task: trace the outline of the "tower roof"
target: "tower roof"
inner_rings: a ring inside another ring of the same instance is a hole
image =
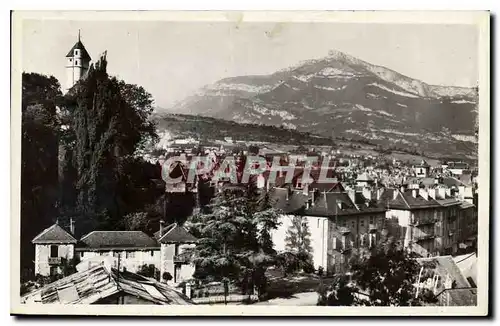
[[[82,59],[86,59],[91,60],[91,58],[89,54],[85,48],[83,44],[79,39],[71,49],[66,56],[67,57],[73,57],[74,50],[77,49],[81,50],[81,55]]]

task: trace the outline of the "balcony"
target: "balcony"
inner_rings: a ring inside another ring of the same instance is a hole
[[[61,257],[49,257],[48,260],[49,265],[59,265],[63,262],[62,261]]]
[[[414,240],[417,242],[429,240],[431,240],[435,238],[435,235],[431,234],[426,234],[422,235],[419,235],[414,237]]]
[[[188,257],[185,255],[177,255],[173,257],[173,262],[176,263],[185,264],[189,263],[189,257]]]
[[[350,233],[350,229],[347,227],[339,227],[338,229],[339,233],[343,234],[341,235],[346,235]]]
[[[418,226],[431,225],[436,223],[436,220],[434,219],[426,219],[422,220],[418,220],[413,222],[414,227],[415,226]]]

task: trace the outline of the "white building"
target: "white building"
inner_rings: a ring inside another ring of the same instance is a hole
[[[91,62],[91,58],[80,39],[80,31],[78,35],[78,40],[75,44],[70,50],[66,56],[66,84],[65,89],[67,91],[73,87],[85,74],[88,70]]]

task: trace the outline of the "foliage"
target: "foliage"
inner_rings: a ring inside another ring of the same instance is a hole
[[[255,285],[261,293],[265,292],[266,279],[265,274],[266,269],[275,263],[276,254],[272,247],[270,232],[277,227],[278,211],[270,204],[268,193],[260,194],[253,183],[246,185],[236,185],[228,186],[215,196],[210,205],[208,211],[195,216],[189,221],[190,230],[199,240],[196,247],[192,250],[193,260],[196,266],[195,278],[202,279],[206,281],[219,281],[228,280],[236,282],[243,289],[252,289]]]
[[[59,83],[54,77],[33,73],[22,73],[22,104],[21,179],[21,266],[31,266],[34,253],[31,241],[37,233],[50,225],[57,209],[58,177],[58,137],[59,123],[56,113],[56,108],[62,95]]]
[[[311,240],[310,239],[311,235],[308,223],[307,218],[299,215],[292,216],[292,223],[287,232],[285,240],[285,245],[287,250],[294,251],[300,253],[312,254]]]
[[[123,215],[143,210],[145,204],[154,204],[159,195],[158,187],[152,183],[152,179],[161,179],[159,167],[134,156],[149,143],[154,142],[157,138],[154,125],[149,118],[152,112],[153,98],[140,86],[127,83],[107,75],[105,58],[101,58],[85,79],[81,80],[65,97],[65,112],[68,119],[68,132],[69,136],[65,138],[67,155],[65,163],[72,172],[64,175],[69,188],[74,185],[77,205],[69,209],[91,222],[89,228],[124,229]]]
[[[354,305],[377,306],[420,306],[427,303],[432,303],[437,300],[430,290],[422,290],[416,298],[416,288],[415,288],[420,270],[420,266],[417,262],[406,250],[395,244],[392,240],[388,240],[384,245],[378,246],[367,256],[358,257],[358,261],[352,263],[352,279],[340,279],[329,286],[326,291],[320,292],[320,299],[318,304],[327,305]],[[361,293],[351,302],[351,293]]]
[[[311,273],[314,272],[314,267],[312,263],[311,255],[305,252],[285,251],[278,254],[277,259],[277,266],[281,267],[285,276],[299,271],[303,271],[307,273]]]
[[[173,276],[168,272],[164,272],[162,275],[162,279],[167,282],[173,279]]]
[[[321,284],[318,290],[318,306],[351,306],[357,304],[356,293],[356,288],[349,285],[349,280],[348,276],[342,275],[343,276],[338,276],[328,285]]]
[[[137,272],[137,274],[147,277],[157,279],[155,280],[160,280],[160,271],[159,269],[154,266],[156,265],[150,264],[151,265],[144,264],[143,266],[142,264]]]

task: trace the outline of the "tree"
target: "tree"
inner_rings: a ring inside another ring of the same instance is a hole
[[[421,267],[418,263],[406,250],[389,240],[383,245],[375,248],[369,256],[359,257],[358,261],[352,264],[352,278],[350,282],[346,279],[334,283],[329,287],[329,291],[322,291],[318,304],[333,305],[344,305],[350,301],[350,305],[381,306],[418,306],[436,301],[435,296],[428,290],[422,290],[417,297],[415,288]],[[350,294],[354,293],[360,293],[351,303]]]
[[[356,288],[349,285],[349,278],[345,274],[340,276],[336,276],[332,282],[332,283],[327,286],[323,284],[321,284],[318,290],[318,306],[351,306],[357,304],[356,293]]]
[[[55,112],[62,95],[59,83],[56,78],[34,73],[22,73],[22,112],[21,169],[21,267],[31,268],[34,252],[31,241],[37,233],[50,225],[53,221],[57,207],[58,169],[58,143],[59,121]]]
[[[153,278],[159,281],[160,279],[160,270],[157,268],[152,264],[146,265],[148,264],[143,264],[145,265],[141,265],[137,273],[138,274],[146,277]]]
[[[265,269],[275,263],[276,254],[272,248],[270,232],[277,227],[278,211],[271,206],[268,195],[259,194],[255,185],[236,185],[226,186],[212,201],[207,211],[193,217],[188,224],[192,232],[199,240],[196,247],[192,251],[193,261],[196,266],[195,278],[211,281],[233,281],[243,289],[248,289],[256,286],[260,293],[265,291]]]
[[[310,238],[311,236],[307,219],[303,216],[299,215],[292,216],[292,223],[287,231],[285,241],[285,245],[286,249],[294,252],[301,253],[305,253],[311,255],[312,251],[311,242]]]
[[[74,209],[80,215],[91,221],[92,228],[118,229],[124,227],[121,217],[127,214],[139,210],[142,202],[136,198],[146,197],[153,201],[157,198],[144,190],[155,189],[151,182],[151,173],[143,173],[154,165],[135,157],[148,143],[154,142],[157,138],[154,125],[149,118],[152,111],[153,98],[142,87],[126,83],[108,75],[106,71],[107,62],[105,56],[90,69],[86,78],[80,81],[68,94],[65,99],[66,112],[70,115],[67,150],[74,151],[70,156],[73,162],[67,164],[74,166],[76,180],[67,182],[75,182],[77,205]],[[160,179],[160,170],[156,177]]]

